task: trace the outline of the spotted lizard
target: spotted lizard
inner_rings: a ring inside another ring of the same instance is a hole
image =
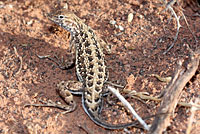
[[[79,82],[81,82],[83,86],[81,91],[77,93],[82,94],[82,105],[89,118],[98,125],[104,128],[109,129],[121,129],[132,126],[137,127],[136,122],[132,123],[122,124],[116,125],[107,123],[100,119],[100,113],[102,108],[103,96],[103,90],[104,84],[108,78],[108,72],[106,68],[103,50],[105,48],[109,45],[105,42],[95,34],[93,29],[85,24],[82,20],[73,13],[69,11],[63,9],[56,12],[52,14],[49,14],[49,19],[66,30],[70,32],[71,36],[70,46],[75,54],[75,62],[76,74],[78,78]],[[60,92],[61,97],[64,91]]]

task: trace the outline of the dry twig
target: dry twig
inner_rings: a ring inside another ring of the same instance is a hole
[[[168,9],[170,10],[172,14],[175,18],[177,22],[177,30],[176,34],[174,38],[174,40],[172,44],[170,46],[163,54],[165,54],[171,50],[171,47],[172,49],[174,45],[177,40],[179,32],[181,26],[179,21],[180,17],[181,16],[177,16],[177,15],[173,8],[171,7],[177,2],[176,0],[172,0],[167,3],[166,0],[163,0],[163,1],[166,5],[166,7],[161,13],[168,10]],[[183,12],[181,11],[180,11],[185,21],[188,28],[195,40],[196,46],[198,42],[198,41],[195,35],[190,28],[186,18]]]
[[[186,65],[179,61],[178,66],[178,67],[172,80],[166,89],[166,92],[161,103],[161,105],[157,113],[159,116],[156,116],[148,133],[151,134],[160,134],[164,131],[165,131],[167,127],[170,123],[170,115],[173,115],[174,110],[176,107],[181,94],[182,90],[195,73],[198,67],[200,58],[200,50],[197,50],[196,53],[192,53],[190,57],[190,60],[188,60],[184,63],[188,62],[187,63]],[[162,113],[166,113],[167,114],[159,115]]]
[[[157,97],[150,96],[145,92],[137,92],[133,90],[129,91],[131,90],[124,89],[123,91],[128,94],[128,96],[136,98],[134,99],[142,100],[140,99],[145,100],[147,100],[160,102],[163,100],[161,98]],[[200,105],[195,105],[190,103],[182,102],[178,102],[178,104],[177,105],[190,108],[192,107],[196,107],[196,108],[200,109]]]
[[[14,47],[14,51],[17,57],[19,58],[20,62],[20,66],[18,70],[15,74],[15,75],[19,74],[22,68],[23,61],[22,58],[18,53],[16,47]]]
[[[24,107],[32,106],[37,107],[51,107],[58,108],[66,111],[62,112],[62,114],[67,114],[65,113],[73,112],[76,108],[76,104],[74,101],[73,103],[69,105],[65,105],[59,104],[49,100],[48,102],[42,100],[38,100],[44,104],[25,104]]]
[[[130,104],[119,92],[119,91],[109,86],[108,85],[108,89],[118,98],[119,98],[120,101],[130,110],[133,115],[140,123],[146,130],[149,130],[149,126],[146,124],[144,120],[142,120],[142,119],[135,111]]]
[[[177,40],[179,32],[179,30],[181,26],[179,21],[180,17],[181,16],[177,16],[175,11],[174,10],[171,5],[172,5],[176,2],[174,0],[172,1],[170,1],[167,5],[164,11],[168,10],[169,9],[172,13],[176,19],[177,23],[177,30],[176,34],[174,38],[174,40],[172,44],[170,46],[163,54],[165,54],[169,51],[171,50],[171,47],[172,49],[174,45]]]

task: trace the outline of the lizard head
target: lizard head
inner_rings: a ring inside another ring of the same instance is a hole
[[[80,27],[79,23],[81,22],[80,18],[79,18],[73,13],[69,11],[63,9],[61,10],[60,10],[55,13],[49,15],[48,18],[52,21],[58,25],[62,27],[68,31],[73,34],[78,31],[79,31]]]

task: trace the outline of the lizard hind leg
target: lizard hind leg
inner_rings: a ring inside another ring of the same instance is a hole
[[[67,56],[70,57],[69,59],[65,60],[64,61],[63,56],[60,61],[59,59],[56,55],[55,58],[48,57],[48,59],[56,63],[60,69],[65,70],[65,69],[69,69],[75,66],[75,58],[74,54],[69,55],[71,56]]]
[[[65,98],[66,97],[71,96],[71,94],[83,95],[82,94],[83,90],[82,86],[83,88],[83,84],[81,82],[77,81],[74,81],[71,80],[67,81],[61,81],[57,86],[57,88],[58,86],[57,91],[61,97]]]
[[[64,100],[67,104],[76,106],[76,104],[73,98],[73,95],[71,94],[82,94],[82,90],[83,84],[80,82],[76,81],[72,81],[68,80],[70,81],[62,81],[58,84],[57,85],[57,90],[56,90],[61,97],[61,98],[65,99]]]
[[[60,60],[56,54],[54,57],[51,57],[51,55],[44,55],[46,56],[37,55],[38,58],[43,59],[47,58],[48,59],[52,61],[57,64],[59,68],[63,70],[68,69],[69,69],[75,66],[75,58],[74,54],[69,55],[71,56],[66,56],[70,58],[64,61],[63,56]]]

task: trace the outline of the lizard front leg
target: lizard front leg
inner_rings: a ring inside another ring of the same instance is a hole
[[[74,100],[73,99],[73,95],[71,94],[82,94],[82,85],[84,85],[80,82],[76,81],[62,81],[58,84],[57,85],[57,90],[58,94],[62,97],[67,104],[59,104],[55,102],[51,101],[45,101],[39,100],[44,104],[26,104],[25,107],[28,106],[45,107],[53,107],[58,108],[64,110],[63,114],[74,111],[76,107],[76,104]]]
[[[71,54],[69,54],[71,55],[67,57],[70,57],[66,60],[64,60],[62,56],[61,60],[55,55],[53,59],[51,56],[52,55],[48,55],[42,56],[38,55],[37,54],[38,58],[42,59],[46,58],[54,62],[58,65],[59,68],[63,70],[68,69],[74,66],[75,64],[75,54],[73,53]]]

